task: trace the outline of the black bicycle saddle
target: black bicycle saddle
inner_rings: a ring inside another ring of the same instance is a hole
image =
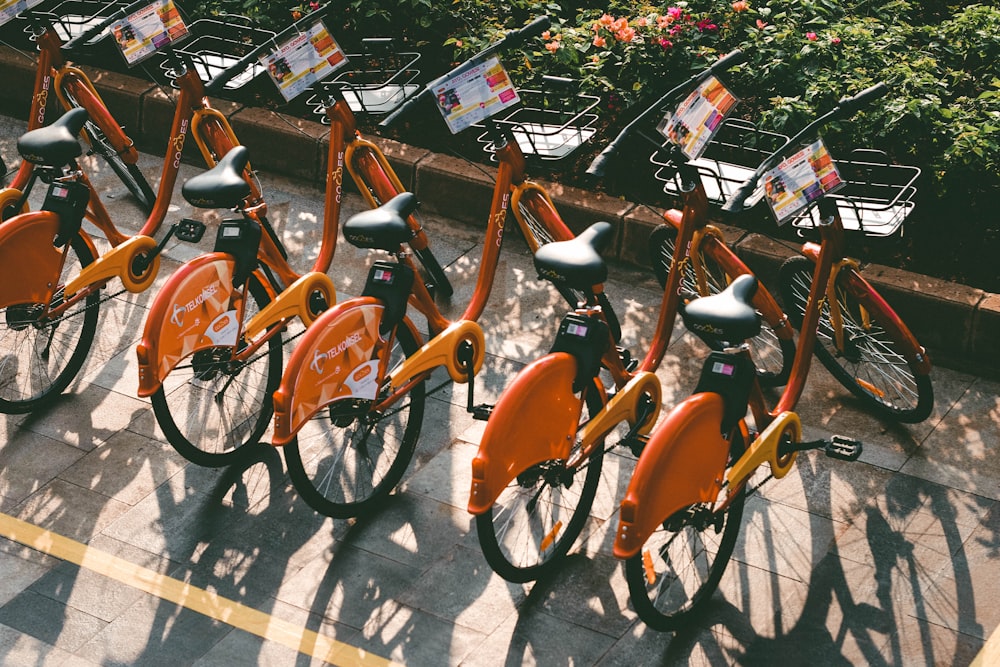
[[[344,236],[349,243],[360,248],[379,249],[391,252],[397,250],[399,246],[412,238],[413,234],[406,220],[417,208],[418,202],[415,194],[405,192],[397,195],[377,208],[361,212],[350,217],[343,226]]]
[[[534,255],[534,264],[540,278],[559,284],[578,289],[586,289],[603,282],[607,279],[607,267],[599,252],[605,248],[612,239],[614,228],[609,222],[596,222],[574,239],[546,244],[540,247]]]
[[[212,168],[191,178],[182,185],[181,194],[191,205],[202,208],[235,208],[251,193],[250,184],[242,177],[249,160],[249,150],[243,145],[233,148]]]
[[[68,111],[52,124],[27,132],[18,139],[17,148],[22,158],[36,165],[61,166],[70,164],[83,153],[78,136],[88,119],[88,114],[85,109],[77,107]]]
[[[732,283],[720,293],[696,299],[681,308],[681,312],[684,323],[687,328],[700,336],[735,343],[754,337],[761,331],[761,316],[753,307],[752,300],[758,286],[758,281],[753,275],[743,274],[734,279]]]

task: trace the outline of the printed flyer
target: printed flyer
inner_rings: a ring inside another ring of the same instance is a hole
[[[347,57],[330,34],[322,22],[317,22],[303,32],[297,34],[269,54],[261,57],[260,62],[267,71],[285,100],[290,101],[327,76],[347,63]]]
[[[174,44],[186,38],[189,33],[173,0],[159,0],[148,4],[131,13],[122,20],[111,25],[111,30],[127,62],[131,66],[147,58],[166,46]]]
[[[519,98],[507,73],[498,59],[494,57],[482,62],[469,64],[456,69],[430,84],[428,88],[433,92],[438,106],[451,132],[455,134],[519,102]]]
[[[674,113],[667,116],[661,121],[657,128],[662,135],[679,146],[690,161],[701,156],[722,123],[739,101],[716,77],[709,77],[678,106]]]
[[[40,4],[43,0],[0,0],[0,25],[3,25],[25,10]]]
[[[821,197],[838,189],[844,185],[836,166],[822,141],[818,140],[784,160],[776,167],[765,174],[763,179],[765,196],[778,223],[782,224],[805,208],[812,202]]]

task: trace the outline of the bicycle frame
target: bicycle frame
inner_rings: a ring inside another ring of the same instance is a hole
[[[418,350],[388,375],[392,393],[373,409],[383,410],[397,401],[436,367],[445,366],[453,382],[466,383],[481,367],[485,354],[484,334],[477,323],[490,297],[506,226],[506,218],[514,192],[524,184],[524,157],[516,143],[512,141],[497,146],[498,166],[477,281],[471,299],[462,315],[453,323],[442,314],[421,280],[414,281],[408,302],[427,318],[431,338]],[[310,418],[331,402],[353,398],[371,398],[353,391],[348,380],[351,372],[359,369],[345,363],[337,375],[324,374],[312,362],[345,341],[353,341],[350,346],[369,351],[379,350],[386,342],[380,337],[378,325],[383,312],[362,298],[350,300],[323,314],[303,337],[290,358],[279,389],[275,394],[275,445],[286,445]],[[366,313],[367,318],[376,321],[362,326],[355,311]],[[379,369],[375,386],[382,386],[387,369]],[[415,271],[412,259],[406,255],[402,261]]]

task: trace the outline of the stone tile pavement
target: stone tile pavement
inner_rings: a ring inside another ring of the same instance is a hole
[[[89,546],[94,562],[81,565],[0,537],[0,663],[15,665],[142,665],[321,664],[313,655],[327,638],[346,644],[341,664],[372,664],[378,657],[409,665],[762,665],[766,664],[967,665],[1000,623],[1000,464],[994,456],[1000,436],[1000,383],[943,368],[935,369],[936,409],[924,424],[902,427],[868,416],[817,363],[800,406],[808,437],[838,432],[865,440],[865,456],[853,465],[806,454],[788,477],[768,483],[748,503],[740,541],[714,602],[699,622],[674,635],[646,629],[630,608],[622,567],[611,555],[616,503],[629,480],[630,456],[610,457],[590,524],[561,573],[532,585],[512,585],[493,575],[482,557],[467,506],[470,463],[483,429],[465,413],[465,389],[446,386],[429,400],[418,451],[403,484],[385,510],[365,521],[349,522],[320,518],[294,494],[278,451],[267,447],[243,470],[207,470],[186,462],[163,440],[147,401],[138,399],[135,349],[151,293],[115,297],[102,310],[99,338],[84,370],[63,399],[41,414],[0,417],[0,512]],[[535,279],[524,243],[510,237],[483,321],[490,354],[477,383],[477,401],[492,401],[519,367],[548,348],[561,307],[552,289]],[[323,193],[265,173],[263,178],[274,221],[296,259],[314,250]],[[472,290],[482,230],[434,217],[426,220],[433,246],[456,288],[451,314],[459,314]],[[644,351],[659,298],[651,278],[614,266],[608,288],[635,351]],[[691,392],[705,349],[679,327],[660,371],[667,406]],[[359,293],[370,256],[341,241],[331,275],[342,299]],[[95,162],[91,165],[121,227],[136,230],[143,220],[120,185]],[[258,628],[297,627],[295,648],[240,627],[236,619],[260,613]],[[177,602],[151,592],[143,580],[158,574],[185,584]],[[0,118],[0,153],[11,162],[21,122]],[[176,243],[168,248],[159,282],[180,262],[206,249]],[[103,574],[98,563],[112,556],[140,569],[142,576]],[[216,596],[208,615],[193,610],[198,588]],[[160,158],[142,156],[145,173],[157,174]],[[177,195],[171,218],[192,214]],[[224,599],[245,605],[230,616]],[[360,199],[349,198],[348,211],[360,210]],[[430,385],[445,382],[439,371]]]

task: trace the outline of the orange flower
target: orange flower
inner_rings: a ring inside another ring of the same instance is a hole
[[[547,30],[541,34],[541,39],[546,40],[550,39],[550,32],[551,31]]]
[[[623,42],[632,42],[636,34],[635,30],[632,28],[627,26],[615,32],[615,37],[618,41]]]
[[[732,9],[737,12],[742,12],[747,11],[750,7],[749,3],[745,0],[738,0],[732,3]]]
[[[557,41],[552,41],[545,44],[545,48],[551,53],[555,53],[560,47],[560,43]]]
[[[603,14],[598,21],[601,25],[608,27],[612,25],[615,20],[612,16],[608,14]]]
[[[602,48],[606,46],[606,39],[598,35],[593,39],[593,45],[597,47]]]

